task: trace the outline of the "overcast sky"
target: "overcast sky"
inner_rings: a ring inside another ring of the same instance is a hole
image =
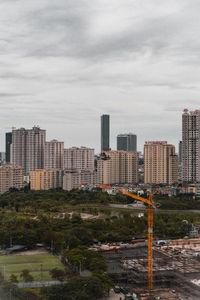
[[[47,130],[47,140],[56,138],[65,142],[65,147],[84,145],[94,147],[97,153],[100,149],[100,114],[111,114],[111,145],[114,150],[116,146],[116,137],[118,133],[132,132],[138,135],[138,145],[141,150],[145,140],[165,140],[176,145],[181,137],[181,112],[186,106],[190,109],[200,108],[200,20],[199,16],[200,6],[199,0],[88,0],[0,0],[0,151],[4,150],[4,135],[12,126],[30,128],[35,124]]]

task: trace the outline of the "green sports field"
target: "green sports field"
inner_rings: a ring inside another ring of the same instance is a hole
[[[5,269],[5,274],[6,280],[9,280],[11,274],[12,274],[16,275],[19,281],[24,281],[20,277],[20,275],[21,271],[25,269],[29,270],[34,279],[34,281],[39,281],[52,280],[51,275],[50,277],[49,271],[54,268],[64,269],[63,265],[61,263],[57,258],[50,254],[43,254],[39,255],[34,255],[12,256],[0,256],[0,271],[3,275]]]

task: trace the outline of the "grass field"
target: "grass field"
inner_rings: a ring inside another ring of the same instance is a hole
[[[0,271],[3,275],[4,271],[4,265],[5,267],[5,274],[6,280],[9,280],[11,274],[12,274],[16,275],[19,281],[24,281],[20,277],[20,275],[21,271],[25,269],[29,270],[34,279],[34,281],[37,281],[52,280],[51,275],[50,277],[49,271],[54,268],[64,269],[63,265],[61,263],[57,258],[50,254],[42,254],[40,255],[33,255],[11,256],[0,256]]]

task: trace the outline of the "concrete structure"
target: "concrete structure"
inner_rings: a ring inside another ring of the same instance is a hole
[[[13,165],[19,165],[23,167],[25,175],[29,175],[30,171],[38,169],[44,169],[44,152],[46,136],[46,131],[41,129],[35,126],[31,129],[27,129],[23,128],[17,129],[13,129],[12,134],[12,161],[11,161]]]
[[[200,183],[200,110],[190,111],[189,112],[186,108],[183,112],[182,117],[182,179],[183,183]]]
[[[20,166],[14,166],[9,164],[3,165],[5,166],[0,167],[0,192],[5,192],[9,191],[10,188],[15,188],[20,189],[24,187],[24,171],[22,167]]]
[[[77,148],[79,147],[71,147],[73,148],[65,149],[64,150],[64,169],[71,170],[87,170],[94,171],[94,149],[83,147]]]
[[[165,141],[153,141],[149,142],[146,142],[144,146],[144,184],[168,184],[170,185],[178,182],[178,157],[175,153],[175,146],[169,144]]]
[[[138,153],[133,151],[117,151],[112,150],[108,151],[102,152],[98,159],[97,164],[97,179],[99,184],[133,184],[138,182]]]
[[[117,150],[132,151],[137,151],[137,136],[134,134],[131,133],[127,134],[119,134],[117,137]]]
[[[59,169],[53,169],[49,170],[43,169],[37,169],[39,170],[30,171],[30,189],[33,190],[47,190],[56,188],[60,188],[62,187],[63,171]]]
[[[97,175],[96,171],[84,170],[66,170],[64,171],[63,182],[63,189],[68,191],[79,188],[80,185],[92,184],[96,184],[97,180]]]
[[[5,147],[6,159],[6,163],[10,163],[11,157],[11,152],[12,136],[12,132],[7,132],[5,136]]]
[[[60,142],[56,140],[51,140],[53,141],[46,142],[45,145],[45,150],[44,159],[45,157],[44,164],[44,168],[49,170],[50,169],[63,169],[64,167],[64,142]]]
[[[105,150],[109,150],[110,148],[110,116],[105,114],[101,116],[101,152]]]

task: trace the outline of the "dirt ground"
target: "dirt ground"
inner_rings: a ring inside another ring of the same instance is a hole
[[[36,249],[38,250],[33,250],[25,251],[13,254],[11,255],[13,256],[28,255],[36,255],[45,254],[49,254],[49,252],[47,250],[43,249]]]

